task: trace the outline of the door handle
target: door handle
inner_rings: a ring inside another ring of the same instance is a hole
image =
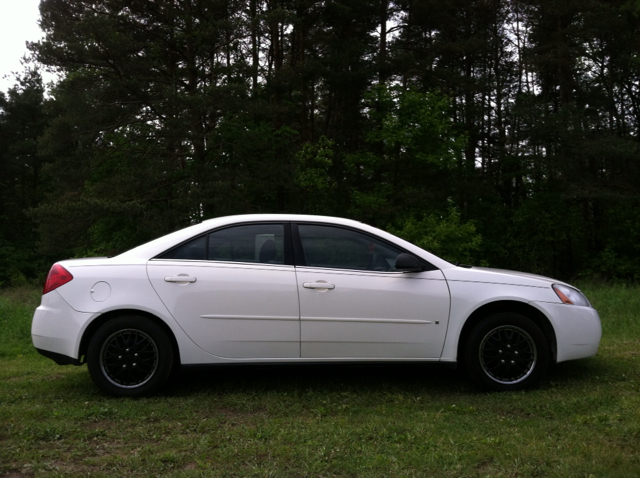
[[[328,283],[324,282],[318,282],[312,283],[307,282],[303,283],[303,288],[316,289],[331,289],[329,290],[335,289],[335,285],[333,284]]]
[[[187,282],[190,283],[194,283],[198,280],[197,279],[196,277],[184,276],[169,276],[164,278],[165,283],[166,282],[183,283]]]

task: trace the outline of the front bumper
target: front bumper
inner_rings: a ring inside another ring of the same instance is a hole
[[[556,303],[540,302],[531,303],[542,311],[550,319],[556,335],[557,349],[557,362],[590,357],[596,355],[602,334],[601,322],[597,311],[590,307],[583,307]]]

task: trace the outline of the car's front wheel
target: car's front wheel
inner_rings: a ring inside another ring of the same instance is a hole
[[[166,381],[171,373],[173,362],[173,348],[170,340],[162,328],[149,319],[138,316],[122,316],[109,321],[100,327],[89,343],[87,354],[88,369],[94,383],[105,393],[116,396],[141,396],[155,393]]]
[[[518,390],[530,387],[544,375],[549,363],[549,348],[547,340],[538,326],[531,320],[523,315],[512,313],[500,313],[488,317],[479,323],[472,331],[467,342],[466,361],[467,369],[475,382],[486,389],[502,391]]]

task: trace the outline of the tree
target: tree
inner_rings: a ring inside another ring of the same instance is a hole
[[[44,251],[68,255],[112,253],[203,218],[241,212],[306,212],[346,215],[384,227],[415,231],[457,231],[468,239],[462,257],[567,278],[586,270],[595,275],[599,261],[608,263],[606,276],[633,278],[629,264],[637,264],[634,228],[639,205],[640,171],[637,160],[640,131],[640,22],[636,2],[617,1],[501,0],[328,0],[42,0],[41,9],[45,40],[31,47],[41,62],[64,73],[64,79],[52,92],[49,123],[38,142],[37,156],[51,163],[42,169],[51,186],[46,200],[30,204]]]
[[[33,276],[43,262],[36,253],[36,238],[33,221],[27,214],[27,210],[36,205],[42,198],[47,185],[43,178],[42,171],[45,159],[37,153],[37,138],[43,133],[48,121],[42,78],[36,69],[26,69],[23,76],[17,78],[17,84],[5,93],[0,92],[0,283],[18,283],[27,276]]]

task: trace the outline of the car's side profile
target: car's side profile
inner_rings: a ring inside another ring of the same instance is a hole
[[[54,264],[45,283],[41,305],[36,309],[32,326],[33,343],[40,353],[62,364],[87,364],[92,379],[103,392],[119,396],[137,396],[157,392],[177,366],[199,364],[410,361],[463,364],[477,383],[492,390],[514,390],[529,387],[539,379],[551,363],[595,355],[601,335],[600,318],[584,296],[570,285],[540,276],[514,272],[456,266],[391,234],[355,221],[331,217],[292,215],[248,215],[215,218],[160,238],[115,257],[68,260]]]

